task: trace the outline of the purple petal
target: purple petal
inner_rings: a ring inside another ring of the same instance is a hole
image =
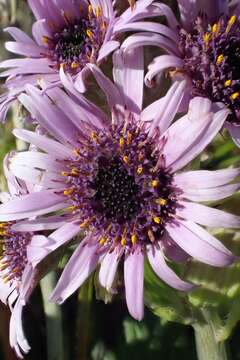
[[[229,123],[227,123],[226,126],[227,130],[228,129],[231,136],[233,140],[238,147],[240,147],[240,127]]]
[[[120,45],[121,44],[117,41],[113,40],[109,41],[108,41],[104,44],[102,46],[99,51],[97,62],[100,62],[111,53],[117,49]]]
[[[201,225],[212,227],[229,228],[240,228],[240,217],[236,216],[220,210],[208,207],[204,205],[190,202],[183,201],[179,204],[183,206],[183,207],[178,208],[176,213],[177,215],[186,219],[197,223]]]
[[[32,240],[27,249],[27,256],[33,267],[36,267],[38,263],[44,259],[48,255],[52,252],[59,248],[59,247],[73,239],[73,238],[79,234],[80,230],[79,224],[76,224],[72,222],[64,222],[66,223],[47,237],[42,235],[33,236]],[[39,218],[39,222],[41,225],[41,221]]]
[[[127,255],[124,261],[124,279],[126,295],[126,300],[129,312],[136,320],[142,320],[144,313],[143,289],[144,279],[144,254],[140,251],[135,251]]]
[[[150,264],[156,274],[166,283],[172,287],[178,290],[183,291],[187,291],[191,290],[195,287],[194,285],[184,281],[179,278],[172,269],[168,266],[160,249],[157,249],[152,246],[150,246],[147,253]]]
[[[31,217],[49,213],[63,208],[67,206],[66,197],[63,195],[56,194],[52,191],[47,191],[47,190],[22,196],[21,198],[14,199],[5,204],[0,205],[0,221],[9,221]]]
[[[85,238],[75,251],[68,262],[51,296],[51,300],[60,304],[62,303],[79,288],[92,272],[96,267],[99,259],[99,255],[96,252],[99,244],[93,245],[88,245],[87,240]]]
[[[228,266],[232,264],[235,259],[231,252],[219,241],[198,225],[191,222],[190,221],[178,220],[177,225],[171,224],[167,224],[166,228],[169,234],[172,238],[183,250],[194,258],[202,262],[213,266],[220,267]]]
[[[112,252],[108,252],[104,257],[101,263],[101,265],[99,273],[99,281],[101,285],[101,286],[105,287],[108,291],[112,291],[112,286],[115,276],[119,262],[121,258],[121,253],[119,253],[118,249],[116,249]]]
[[[176,56],[172,55],[163,55],[156,57],[153,61],[148,67],[148,72],[145,77],[145,82],[150,88],[152,85],[152,81],[155,76],[162,73],[165,69],[172,68],[182,68],[183,64],[183,63],[182,59]]]
[[[191,102],[189,108],[190,109],[188,114],[173,124],[163,136],[168,139],[164,148],[164,152],[166,159],[166,166],[170,167],[173,172],[183,167],[195,158],[211,141],[215,137],[222,127],[224,122],[229,114],[228,110],[223,109],[218,111],[214,114],[209,111],[211,102],[209,100],[202,98],[194,98]]]

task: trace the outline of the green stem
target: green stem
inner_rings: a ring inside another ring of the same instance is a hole
[[[42,292],[44,310],[46,318],[47,334],[47,349],[48,355],[47,360],[63,360],[64,358],[63,344],[62,321],[62,317],[61,310],[60,306],[50,302],[49,297],[53,290],[56,284],[56,276],[55,272],[50,272],[41,280],[40,284]]]
[[[195,334],[196,347],[198,358],[198,360],[229,360],[228,353],[226,345],[226,342],[222,341],[217,341],[216,336],[216,331],[219,326],[219,319],[216,313],[212,314],[207,310],[202,310],[203,319],[196,322],[193,326]]]

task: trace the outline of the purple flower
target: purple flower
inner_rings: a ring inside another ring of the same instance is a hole
[[[142,30],[146,24],[140,21],[146,17],[150,18],[158,14],[157,8],[152,5],[153,0],[139,0],[133,11],[129,9],[119,16],[115,14],[113,7],[112,0],[78,0],[74,1],[64,0],[27,0],[37,20],[33,25],[32,32],[34,40],[18,28],[10,27],[6,29],[15,41],[6,42],[6,49],[12,52],[24,56],[24,58],[6,60],[0,63],[0,68],[8,68],[0,74],[0,77],[8,77],[5,86],[7,90],[0,98],[0,120],[4,120],[11,104],[24,89],[25,84],[37,84],[43,79],[55,86],[60,85],[59,71],[60,65],[72,76],[79,91],[85,91],[84,80],[88,72],[86,65],[88,63],[100,64],[112,51],[119,47],[119,38],[122,32]]]
[[[50,214],[60,209],[66,222],[48,237],[34,236],[28,248],[28,259],[34,268],[47,255],[79,234],[86,234],[66,266],[52,296],[52,300],[61,303],[79,287],[100,263],[99,282],[109,291],[113,290],[115,275],[119,264],[123,263],[126,298],[129,311],[133,317],[139,320],[143,318],[143,286],[144,258],[147,257],[153,269],[162,280],[178,290],[190,290],[194,286],[180,279],[167,264],[165,256],[175,261],[183,261],[190,257],[214,266],[229,266],[236,258],[221,243],[198,224],[211,227],[240,227],[240,218],[197,202],[220,200],[229,196],[239,189],[239,184],[231,183],[239,173],[239,168],[215,171],[179,171],[201,152],[219,131],[229,113],[226,109],[216,109],[208,99],[196,98],[191,101],[188,113],[171,126],[184,94],[185,81],[175,82],[165,97],[142,110],[143,86],[143,54],[139,49],[124,56],[120,53],[114,54],[114,84],[94,65],[89,66],[101,88],[105,92],[112,115],[112,122],[102,111],[76,91],[70,76],[65,75],[62,68],[60,72],[66,91],[57,88],[49,89],[44,93],[32,86],[27,86],[25,94],[20,95],[19,99],[39,124],[47,130],[51,137],[26,130],[14,130],[15,135],[42,150],[17,153],[11,161],[11,169],[18,178],[31,184],[38,183],[39,191],[9,202],[0,206],[0,221],[10,221]]]
[[[43,218],[40,224],[34,220],[14,221],[0,223],[0,235],[3,248],[0,263],[0,300],[5,304],[9,306],[12,312],[10,322],[10,344],[15,350],[18,357],[23,358],[22,353],[27,353],[30,349],[30,347],[24,333],[22,321],[22,311],[40,278],[39,272],[37,268],[32,266],[27,257],[27,250],[32,238],[33,234],[39,233],[43,230],[52,230],[62,225],[62,218],[54,216],[44,220]],[[4,159],[4,172],[8,183],[9,193],[5,192],[0,193],[0,201],[6,205],[10,201],[14,201],[20,197],[28,194],[34,190],[31,185],[16,178],[10,170],[10,161],[14,153],[12,153]]]
[[[164,4],[157,5],[167,19],[169,27],[168,30],[173,32],[174,36],[164,29],[160,34],[140,33],[134,35],[125,40],[122,46],[127,49],[145,44],[150,45],[156,45],[164,49],[168,55],[162,55],[155,58],[152,64],[149,65],[149,70],[146,76],[146,84],[151,85],[155,76],[168,69],[173,79],[178,78],[183,75],[190,80],[186,87],[183,105],[187,106],[191,97],[196,96],[202,96],[207,98],[214,102],[222,102],[231,112],[227,119],[225,125],[229,130],[236,144],[240,147],[240,73],[239,69],[240,53],[240,22],[239,17],[240,5],[234,6],[226,0],[213,0],[209,1],[203,0],[178,0],[181,21],[179,23],[170,8]]]

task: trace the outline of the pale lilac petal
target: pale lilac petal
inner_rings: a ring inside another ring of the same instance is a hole
[[[32,38],[27,35],[26,33],[19,29],[15,27],[8,27],[4,29],[4,31],[9,33],[12,37],[12,38],[18,42],[22,42],[23,43],[35,45],[35,44]]]
[[[240,189],[240,183],[236,183],[236,184],[225,185],[214,188],[193,189],[189,188],[190,189],[185,189],[182,196],[187,199],[193,201],[199,202],[204,201],[214,201],[221,200],[233,195],[234,193]]]
[[[55,156],[59,159],[71,158],[73,155],[73,151],[60,143],[44,136],[24,129],[16,129],[12,132],[16,137],[21,139],[36,146],[36,147],[41,149]]]
[[[233,181],[236,177],[240,176],[240,168],[233,168],[231,169],[227,169],[212,171],[205,170],[191,171],[183,172],[175,175],[174,180],[177,186],[181,187],[185,191],[189,190],[187,189],[198,190],[210,188],[214,188],[220,186],[225,185]]]
[[[233,140],[238,147],[240,147],[240,127],[229,123],[227,123],[226,126],[227,130],[228,129],[231,136]]]
[[[177,113],[182,100],[184,95],[184,91],[186,86],[186,81],[182,81],[180,82],[176,81],[170,88],[165,96],[163,102],[159,103],[159,107],[157,112],[150,127],[149,132],[149,137],[153,134],[157,128],[159,129],[161,134],[165,132],[168,128],[174,119]],[[145,111],[146,114],[146,108]]]
[[[66,218],[65,218],[61,216],[50,216],[46,218],[43,218],[40,217],[35,220],[33,220],[19,221],[12,225],[11,228],[12,230],[22,232],[38,232],[48,230],[53,230],[57,228],[62,227],[66,222]]]
[[[188,30],[190,30],[193,22],[197,15],[197,0],[178,0],[178,5],[180,13],[181,22],[184,28],[185,28]]]
[[[121,258],[121,251],[120,253],[118,249],[113,250],[115,251],[109,252],[104,256],[104,257],[101,263],[101,265],[99,273],[99,281],[101,285],[101,286],[105,287],[108,291],[112,291],[112,287],[115,276],[119,262]]]
[[[99,51],[97,62],[100,62],[111,53],[117,49],[120,45],[120,43],[119,42],[115,40],[111,40],[102,45],[102,46]]]
[[[197,156],[211,141],[221,129],[229,113],[227,109],[220,110],[215,113],[208,111],[208,107],[211,102],[209,100],[201,98],[194,98],[190,104],[190,109],[192,109],[188,114],[176,122],[166,131],[164,135],[167,139],[167,142],[163,150],[166,158],[166,166],[171,167],[173,173],[187,164]],[[198,117],[196,120],[196,110],[193,110],[195,105],[198,110]]]
[[[1,277],[0,280],[0,301],[6,305],[8,304],[8,299],[11,293],[15,290],[16,286],[17,285],[13,282],[8,282],[6,283]]]
[[[120,21],[121,22],[126,23],[132,20],[132,18],[135,18],[138,14],[142,14],[147,7],[152,4],[154,0],[138,0],[135,4],[134,8],[132,10],[130,7],[126,10],[125,10],[121,16]]]
[[[173,30],[177,31],[179,25],[180,25],[176,18],[176,17],[171,8],[165,4],[161,3],[154,2],[154,6],[158,8],[159,12],[159,15],[165,16],[167,20],[169,25]]]
[[[78,132],[76,126],[61,112],[57,106],[50,101],[47,96],[42,95],[40,91],[32,86],[28,86],[27,89],[30,95],[22,94],[18,97],[19,101],[23,104],[30,113],[33,118],[37,120],[39,124],[49,131],[55,138],[64,143],[76,144],[78,137]]]
[[[147,254],[150,264],[156,274],[166,283],[172,287],[178,290],[183,291],[187,291],[191,290],[195,287],[194,285],[184,281],[179,278],[172,269],[168,266],[160,249],[157,249],[152,246],[151,245],[148,249]]]
[[[41,18],[45,18],[47,15],[47,11],[45,9],[43,3],[42,5],[42,1],[34,0],[27,0],[28,2],[28,4],[32,11],[34,15],[37,19]]]
[[[198,224],[210,227],[231,228],[240,228],[240,217],[228,213],[220,210],[208,207],[204,205],[185,201],[181,201],[180,204],[181,207],[177,208],[176,213],[179,216],[188,220],[198,223]]]
[[[143,284],[144,286],[144,254],[138,249],[140,251],[134,251],[133,253],[129,253],[125,258],[124,263],[124,280],[126,295],[126,300],[128,309],[130,314],[137,320],[142,320],[144,313]]]
[[[139,115],[142,108],[143,96],[143,83],[144,73],[143,52],[143,48],[139,48],[122,53],[124,52],[120,50],[114,53],[113,58],[113,75],[115,84],[117,84],[123,95],[126,109],[131,112],[135,112]]]
[[[167,224],[166,228],[169,234],[176,243],[186,252],[194,258],[204,263],[214,266],[219,267],[228,266],[232,264],[235,259],[231,252],[219,241],[199,226],[189,221],[179,220],[177,224]]]
[[[30,57],[36,57],[36,58],[40,57],[44,50],[44,49],[35,44],[30,43],[18,42],[11,42],[9,41],[5,43],[5,48],[9,51],[13,53]]]
[[[169,259],[175,262],[180,263],[185,263],[190,257],[190,255],[188,254],[173,241],[167,233],[165,233],[162,237],[160,241],[161,248],[165,256]]]
[[[105,76],[102,72],[97,66],[92,64],[87,65],[92,72],[101,89],[103,90],[107,98],[110,107],[113,108],[119,104],[122,108],[124,99],[123,101],[122,95],[115,84],[113,84],[109,78]]]
[[[8,221],[27,218],[27,217],[31,217],[49,213],[63,208],[67,206],[66,198],[64,195],[56,194],[52,191],[46,191],[25,195],[20,198],[14,199],[4,204],[0,205],[0,221]]]
[[[19,358],[23,359],[23,353],[27,354],[30,350],[30,347],[24,333],[23,327],[22,318],[23,305],[19,299],[18,299],[13,309],[13,311],[11,316],[10,323],[9,338],[11,347],[15,350],[16,353]]]
[[[33,236],[32,240],[27,249],[27,255],[28,259],[31,263],[34,268],[49,254],[57,249],[64,244],[68,242],[72,239],[79,234],[80,230],[79,224],[76,224],[72,222],[66,222],[65,220],[65,224],[55,231],[48,237],[41,235],[37,235]],[[41,223],[41,220],[38,221]]]
[[[82,110],[84,110],[84,113],[88,112],[90,114],[87,116],[91,116],[97,124],[102,124],[103,127],[105,125],[104,124],[108,123],[109,120],[103,111],[98,107],[89,101],[80,93],[76,90],[75,85],[73,81],[69,75],[64,73],[64,72],[63,68],[60,68],[60,73],[59,71],[60,78],[65,88],[74,98],[77,103],[81,106]]]
[[[149,46],[156,46],[161,48],[165,50],[169,53],[175,55],[179,55],[179,51],[177,45],[169,39],[159,34],[143,32],[139,32],[130,36],[122,43],[121,48],[126,51],[134,48],[148,45]]]
[[[52,30],[49,25],[46,19],[40,19],[33,24],[32,29],[32,33],[34,38],[38,45],[47,47],[48,46],[44,41],[44,37],[46,36],[49,38],[51,38],[52,34]]]
[[[11,157],[11,164],[16,163],[17,165],[21,165],[27,167],[47,170],[53,172],[59,173],[65,169],[65,168],[61,162],[59,162],[51,153],[50,155],[36,151],[26,151],[22,152],[16,153]]]
[[[51,300],[60,304],[62,303],[78,289],[88,277],[95,269],[97,265],[99,258],[99,254],[97,254],[98,244],[94,245],[88,245],[87,241],[83,240],[73,254],[65,267],[63,272],[51,296]]]
[[[183,64],[183,60],[173,55],[162,55],[157,57],[156,57],[152,63],[148,66],[148,72],[145,77],[145,81],[146,85],[151,86],[152,86],[152,81],[155,76],[159,74],[164,70],[170,68],[182,68]]]
[[[134,23],[121,24],[117,24],[115,27],[115,33],[119,33],[129,31],[142,31],[143,29],[150,32],[157,33],[161,34],[169,38],[177,43],[179,39],[178,36],[177,32],[174,31],[168,27],[164,25],[158,23],[150,22],[143,22],[139,21]]]

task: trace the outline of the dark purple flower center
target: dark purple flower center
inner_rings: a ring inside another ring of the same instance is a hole
[[[95,15],[91,6],[89,6],[88,16],[76,20],[70,19],[63,12],[63,18],[66,24],[64,28],[57,30],[51,38],[44,37],[44,41],[48,44],[49,50],[48,55],[54,63],[54,67],[58,68],[62,65],[67,72],[75,73],[82,69],[88,62],[96,63],[99,51],[103,43],[106,31],[106,23],[103,17],[100,7],[97,7]]]
[[[180,30],[180,42],[179,47],[183,57],[184,63],[184,71],[189,75],[192,80],[193,88],[193,95],[205,96],[216,102],[223,102],[231,110],[232,114],[228,120],[238,124],[240,124],[240,29],[240,21],[236,16],[232,16],[230,19],[226,20],[222,17],[218,22],[211,25],[208,24],[206,19],[202,17],[198,17],[192,32],[188,33],[183,29]]]
[[[81,148],[76,150],[76,159],[67,163],[69,171],[64,172],[66,186],[64,193],[72,202],[72,212],[80,222],[81,228],[89,230],[98,237],[100,244],[111,248],[119,245],[130,248],[136,245],[145,246],[149,243],[157,241],[161,238],[164,232],[166,222],[170,221],[175,213],[178,191],[173,185],[172,175],[164,167],[164,158],[159,162],[160,151],[156,147],[159,143],[149,139],[146,133],[133,120],[118,126],[112,126],[109,130],[94,132],[91,137]]]
[[[15,280],[17,281],[21,281],[22,275],[24,270],[27,263],[27,246],[31,240],[32,234],[27,232],[20,232],[12,230],[10,223],[0,223],[0,235],[2,238],[2,254],[1,258],[0,265],[1,276],[6,282]]]

